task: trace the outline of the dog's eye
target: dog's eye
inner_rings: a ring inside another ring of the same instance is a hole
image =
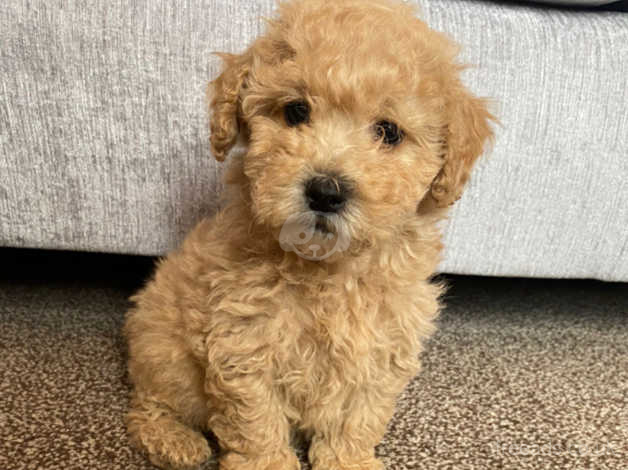
[[[288,126],[292,127],[296,126],[300,124],[309,122],[310,110],[308,103],[304,101],[295,101],[289,103],[285,105],[284,110],[284,117],[286,122]]]
[[[384,120],[380,120],[374,125],[374,129],[377,139],[382,139],[383,143],[390,146],[395,146],[401,143],[404,137],[404,133],[403,130],[399,129],[398,125],[392,122]]]

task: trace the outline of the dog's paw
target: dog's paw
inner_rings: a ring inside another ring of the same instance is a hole
[[[318,442],[311,445],[309,456],[312,463],[312,470],[386,470],[382,461],[373,456],[372,451],[370,454],[366,452],[360,457],[356,456],[351,458],[347,457],[340,459],[337,453],[333,451],[328,447]]]
[[[210,448],[205,438],[200,433],[190,430],[187,436],[180,435],[175,438],[171,436],[162,439],[158,446],[149,455],[149,460],[157,467],[168,470],[190,470],[197,469],[210,458],[211,454]]]
[[[341,462],[335,459],[334,460],[320,461],[316,462],[312,467],[313,470],[385,470],[384,464],[379,459],[373,458],[372,459],[356,462]]]
[[[207,441],[202,434],[167,416],[157,419],[148,419],[145,414],[139,413],[132,414],[129,428],[131,442],[147,454],[150,461],[157,467],[168,470],[189,470],[197,468],[211,457],[211,450]]]
[[[370,460],[351,463],[345,462],[340,462],[337,460],[322,462],[312,465],[312,470],[385,470],[384,464],[378,459],[372,459]]]
[[[300,464],[296,456],[290,450],[270,455],[258,456],[249,456],[232,452],[225,454],[220,460],[220,470],[300,470]]]

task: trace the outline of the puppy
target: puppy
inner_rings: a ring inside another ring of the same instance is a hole
[[[440,285],[431,281],[442,248],[437,224],[448,206],[458,199],[472,167],[491,134],[490,115],[483,100],[473,97],[460,82],[455,45],[418,19],[410,6],[394,0],[298,0],[280,4],[278,18],[269,22],[268,31],[240,55],[225,54],[222,73],[211,85],[211,149],[221,162],[239,139],[244,150],[230,157],[229,192],[224,208],[213,218],[201,221],[179,249],[160,262],[152,280],[135,296],[124,327],[129,349],[129,374],[134,388],[127,423],[131,439],[159,468],[197,467],[211,455],[203,431],[212,430],[222,450],[219,457],[220,470],[296,470],[300,465],[291,447],[291,431],[297,430],[310,440],[309,458],[314,470],[380,470],[384,468],[373,452],[394,412],[396,398],[419,369],[418,355],[439,310]]]

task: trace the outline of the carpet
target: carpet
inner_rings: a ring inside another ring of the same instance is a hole
[[[400,397],[397,411],[377,452],[389,470],[424,469],[623,469],[628,459],[628,285],[597,282],[455,277],[448,277],[447,307],[439,319],[439,331],[430,341],[423,356],[423,370]],[[151,259],[100,255],[0,250],[0,441],[0,470],[153,469],[140,452],[129,446],[123,424],[129,389],[125,374],[125,346],[120,334],[129,294],[139,286],[151,268]],[[215,462],[209,462],[202,469],[216,469]]]

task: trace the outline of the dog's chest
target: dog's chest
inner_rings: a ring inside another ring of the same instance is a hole
[[[349,390],[361,387],[382,377],[386,372],[391,354],[395,348],[391,331],[391,318],[380,295],[355,283],[347,289],[337,285],[334,290],[322,292],[320,296],[312,296],[297,292],[288,304],[294,308],[284,310],[282,342],[277,351],[275,365],[275,379],[287,403],[300,410],[342,398]]]

